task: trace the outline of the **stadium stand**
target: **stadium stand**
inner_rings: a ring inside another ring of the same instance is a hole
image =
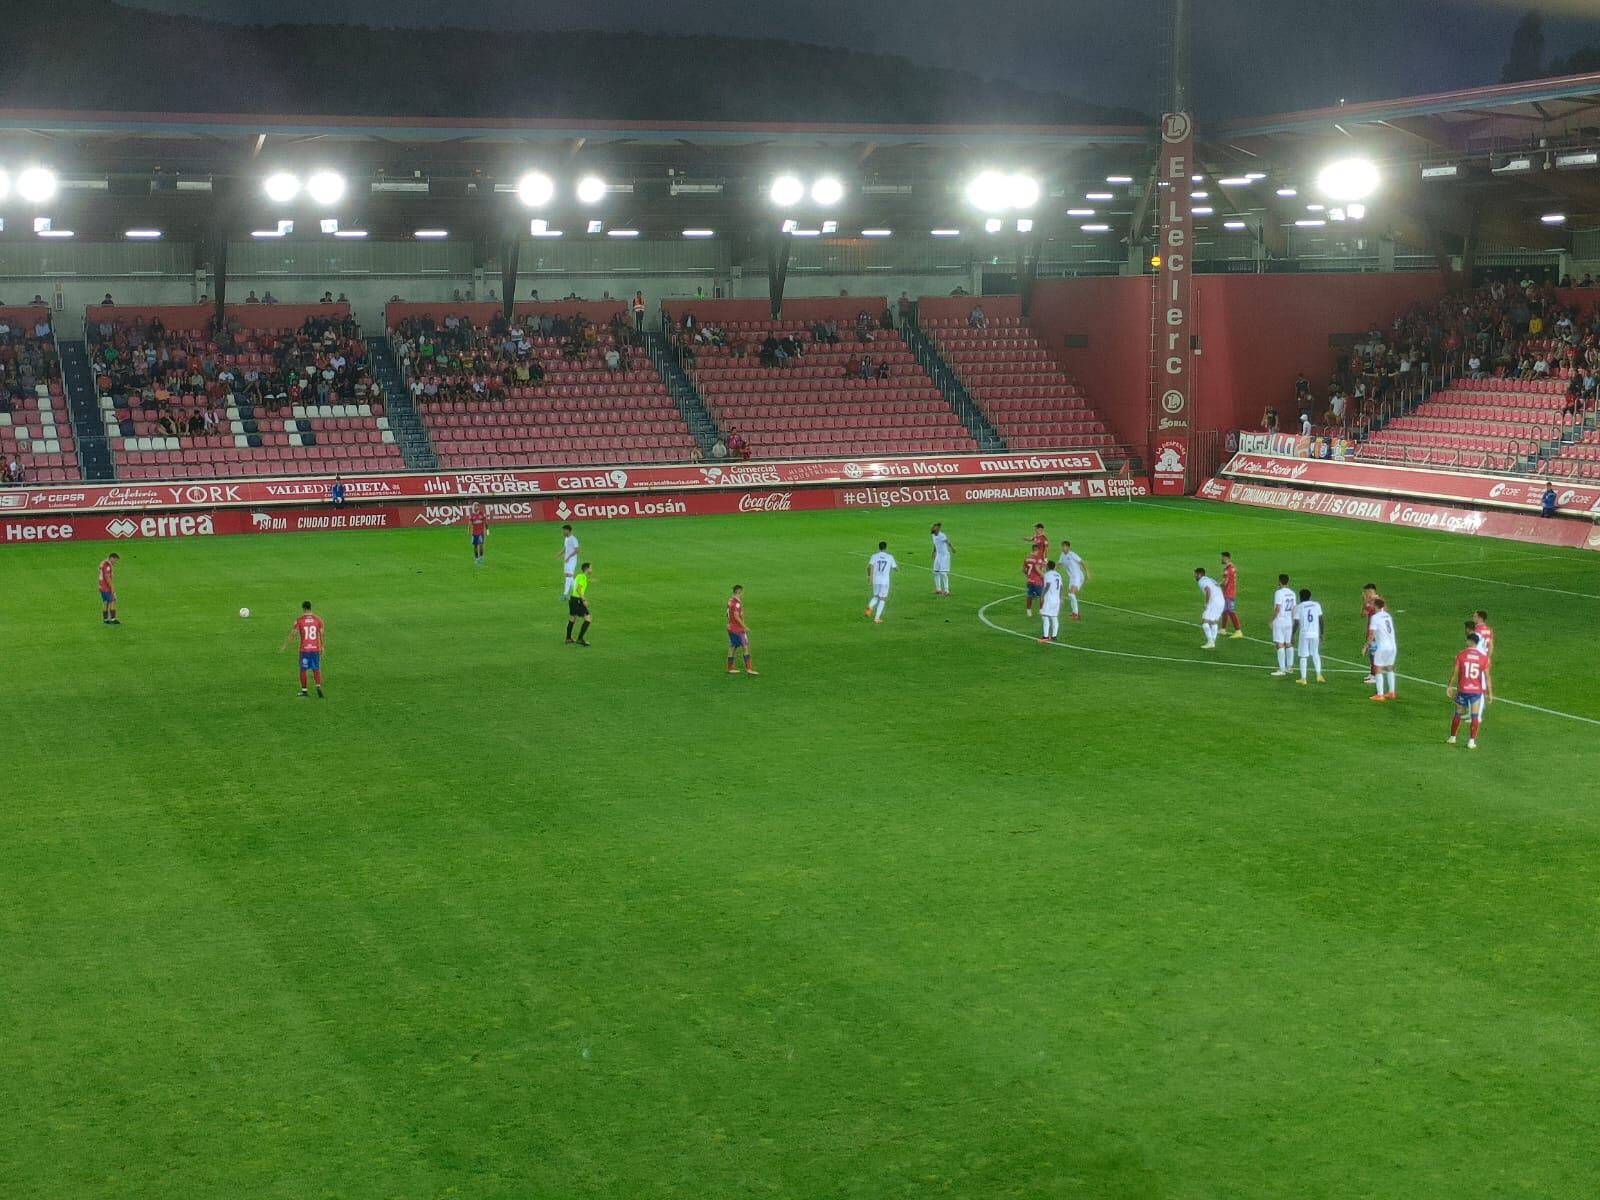
[[[225,328],[214,329],[210,306],[198,305],[124,309],[98,306],[88,309],[85,328],[97,398],[120,479],[209,478],[286,473],[355,473],[402,469],[404,463],[386,418],[380,391],[364,371],[365,346],[346,305],[283,306],[250,303],[229,306]]]
[[[1417,307],[1395,319],[1388,335],[1375,327],[1351,360],[1350,374],[1375,370],[1384,378],[1383,361],[1397,356],[1421,365],[1438,364],[1443,387],[1418,404],[1388,408],[1382,395],[1374,398],[1380,411],[1358,453],[1369,459],[1511,471],[1526,469],[1549,449],[1582,433],[1585,381],[1600,364],[1600,311],[1584,314],[1552,288],[1523,284],[1513,278]],[[1587,460],[1580,445],[1571,454],[1569,470],[1581,473]],[[1559,472],[1562,468],[1540,461],[1540,468]]]
[[[81,477],[72,427],[63,390],[59,358],[49,308],[44,306],[0,307],[0,483],[44,483],[76,481]]]
[[[695,441],[659,373],[651,366],[621,302],[526,303],[517,305],[509,323],[496,303],[433,304],[392,302],[385,313],[395,357],[442,468],[482,468],[591,462],[640,463],[683,461],[691,458]]]
[[[882,297],[791,304],[794,316],[778,321],[751,316],[748,301],[710,302],[686,307],[669,332],[709,410],[737,457],[786,458],[964,452],[977,449],[977,444],[917,362],[888,318]]]
[[[962,299],[959,314],[949,312],[952,304],[924,302],[919,323],[996,432],[1012,451],[1071,447],[1110,450],[1116,446],[1116,438],[1025,319],[1016,310],[1016,301],[997,298],[986,309],[982,300]]]

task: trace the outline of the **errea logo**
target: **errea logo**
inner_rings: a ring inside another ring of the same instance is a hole
[[[114,538],[124,539],[137,536],[139,532],[139,525],[137,521],[127,518],[118,518],[108,523],[107,530]]]

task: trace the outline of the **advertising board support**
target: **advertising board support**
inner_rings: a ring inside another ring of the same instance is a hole
[[[1191,190],[1194,136],[1192,115],[1174,111],[1163,116],[1157,180],[1158,247],[1156,271],[1157,293],[1153,307],[1152,347],[1154,367],[1150,414],[1150,456],[1153,491],[1159,495],[1181,495],[1187,490],[1192,416],[1192,265],[1193,225]]]

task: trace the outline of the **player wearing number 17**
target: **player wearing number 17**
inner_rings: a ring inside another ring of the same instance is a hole
[[[312,612],[312,605],[309,600],[303,602],[301,615],[295,621],[279,650],[286,649],[291,640],[298,638],[299,646],[300,689],[298,695],[302,698],[307,697],[308,673],[314,678],[318,699],[324,698],[320,661],[324,640],[323,621]]]
[[[1470,720],[1467,749],[1477,749],[1476,740],[1485,706],[1492,698],[1489,656],[1483,651],[1478,634],[1469,630],[1466,634],[1467,646],[1457,655],[1447,691],[1455,706],[1447,743],[1453,745],[1457,743],[1457,735],[1464,716]]]
[[[727,661],[727,674],[738,674],[735,664],[736,656],[742,651],[744,671],[747,675],[759,675],[758,671],[753,668],[749,640],[749,632],[744,620],[741,585],[735,585],[727,605],[727,627],[729,647]]]

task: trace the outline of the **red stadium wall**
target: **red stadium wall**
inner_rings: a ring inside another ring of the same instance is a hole
[[[1267,403],[1287,409],[1295,374],[1303,369],[1319,393],[1326,391],[1333,360],[1329,335],[1364,332],[1375,321],[1387,326],[1391,317],[1416,302],[1436,298],[1444,292],[1441,277],[1431,273],[1201,276],[1194,281],[1199,351],[1195,361],[1195,428],[1202,429],[1256,428]],[[1035,294],[1031,323],[1068,369],[1087,389],[1091,399],[1120,438],[1139,445],[1145,440],[1150,308],[1150,277],[1107,277],[1040,281]],[[1087,347],[1069,350],[1063,343],[1068,334],[1087,337]]]
[[[782,320],[788,324],[800,326],[831,317],[842,323],[853,323],[858,313],[865,310],[876,320],[886,305],[885,297],[878,295],[838,297],[789,297],[784,300]],[[691,312],[702,322],[723,323],[736,321],[749,322],[765,322],[770,320],[770,303],[765,299],[686,299],[666,300],[667,309],[675,320]]]
[[[478,327],[484,327],[496,313],[503,311],[502,303],[494,301],[390,301],[385,308],[385,322],[392,329],[398,321],[411,317],[430,317],[440,323],[449,315],[465,317]],[[614,314],[625,309],[623,301],[527,301],[514,303],[514,312],[517,316],[542,315],[569,317],[580,315],[600,325],[608,324]]]
[[[310,317],[348,317],[351,311],[348,303],[291,304],[231,303],[224,306],[228,316],[239,320],[249,329],[293,330],[299,328]],[[113,322],[134,319],[146,320],[159,316],[166,328],[192,331],[206,329],[214,314],[214,306],[210,304],[113,306],[91,305],[85,310],[86,324],[92,326],[104,320]]]

